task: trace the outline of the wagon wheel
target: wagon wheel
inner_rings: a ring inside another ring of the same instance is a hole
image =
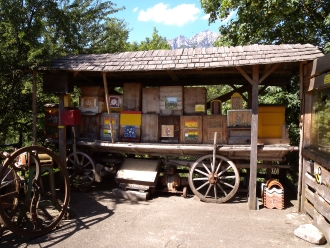
[[[219,155],[215,155],[215,162],[213,162],[213,155],[207,155],[198,159],[191,167],[189,173],[189,185],[194,194],[199,197],[199,199],[206,202],[217,203],[222,203],[227,201],[234,196],[238,189],[240,180],[239,173],[234,163],[225,157]]]
[[[83,189],[88,187],[91,186],[95,179],[95,164],[93,160],[90,156],[83,152],[72,152],[67,158],[67,168],[69,173],[70,181],[75,187]]]
[[[43,147],[37,146],[28,146],[20,149],[11,154],[5,161],[0,171],[0,176],[1,186],[0,197],[1,201],[0,214],[2,221],[7,228],[19,236],[32,237],[40,236],[49,232],[56,227],[63,217],[66,212],[69,202],[70,197],[69,180],[66,168],[62,165],[59,157],[51,151]],[[63,192],[58,192],[54,183],[54,177],[61,176],[65,184],[65,188]],[[38,159],[41,154],[50,157],[53,162],[46,165]],[[56,163],[59,167],[54,170],[53,163]],[[43,174],[44,169],[48,172]]]

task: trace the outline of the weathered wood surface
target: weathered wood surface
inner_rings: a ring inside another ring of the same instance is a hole
[[[315,161],[320,164],[327,169],[330,169],[330,157],[315,151],[307,149],[303,149],[302,153],[304,157],[306,157],[314,161]]]
[[[140,83],[124,83],[124,89],[123,87],[124,92],[123,99],[123,109],[126,110],[139,111],[141,110],[142,98],[142,84]]]
[[[160,113],[163,115],[183,115],[183,87],[181,86],[162,86],[164,87],[160,87]],[[166,104],[166,100],[172,97],[177,100],[176,104],[171,105],[173,106],[169,106]]]
[[[158,119],[158,132],[159,140],[160,142],[171,143],[180,143],[180,116],[159,116]],[[167,126],[171,129],[171,133],[164,133],[164,128]]]
[[[141,141],[141,142],[148,143],[155,143],[159,141],[158,130],[158,115],[156,114],[142,114]]]
[[[152,88],[143,88],[142,91],[142,113],[145,114],[160,114],[160,102],[159,104],[160,98],[160,92],[159,87],[154,87]]]
[[[304,204],[306,212],[311,216],[313,220],[313,224],[321,231],[329,243],[330,241],[330,226],[323,216],[319,213],[317,211],[309,202],[305,201]]]
[[[325,186],[326,185],[319,184],[315,181],[315,177],[307,173],[305,175],[305,184],[307,185],[317,192],[317,194],[321,197],[326,201],[329,203],[330,203],[330,191],[329,187]],[[307,196],[307,191],[306,194]]]
[[[104,152],[119,153],[127,153],[140,155],[161,156],[189,156],[198,157],[210,154],[212,154],[213,148],[213,144],[179,144],[145,143],[133,143],[119,142],[113,144],[109,142],[97,140],[79,139],[76,143],[81,146],[86,146],[89,148]],[[286,146],[262,146],[258,147],[258,159],[265,161],[281,161],[286,153],[293,151],[298,151],[298,147]],[[241,145],[225,145],[217,147],[217,153],[228,157],[232,159],[245,159],[250,160],[250,156],[251,146]]]
[[[100,130],[101,115],[99,114],[95,114],[97,115],[82,115],[81,118],[81,123],[79,127],[79,130],[80,138],[92,138],[97,139],[99,138]]]
[[[213,141],[214,137],[214,133],[217,132],[217,144],[226,144],[227,142],[227,127],[226,123],[227,119],[225,115],[206,115],[208,116],[203,116],[203,143],[207,144],[211,144],[215,141]]]
[[[192,115],[196,114],[195,107],[195,105],[204,105],[205,109],[204,112],[200,112],[204,114],[205,114],[206,110],[206,88],[204,87],[184,87],[183,95],[184,101],[183,111],[184,115]]]

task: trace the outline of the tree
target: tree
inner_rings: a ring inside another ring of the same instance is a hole
[[[138,51],[157,50],[162,50],[160,49],[168,50],[170,49],[170,45],[168,43],[166,39],[159,35],[157,30],[154,26],[153,31],[152,38],[146,37],[144,41],[143,41],[139,44],[138,42],[134,42],[129,45],[128,48],[129,51]]]
[[[31,137],[32,127],[32,102],[31,71],[37,66],[57,57],[69,54],[114,52],[125,47],[128,35],[128,31],[124,22],[110,16],[124,8],[115,8],[115,4],[109,1],[93,0],[0,0],[0,86],[2,90],[0,94],[0,139],[3,143],[7,138],[11,138],[11,131],[18,126]],[[43,113],[43,104],[49,102],[53,102],[54,97],[43,95],[39,84],[38,99],[38,113]],[[40,118],[39,133],[38,137],[42,137],[42,129],[43,119]]]
[[[209,23],[212,23],[219,19],[226,19],[233,11],[237,11],[237,16],[226,25],[219,28],[221,35],[216,45],[232,45],[265,44],[302,43],[309,43],[319,47],[326,52],[330,52],[329,48],[330,36],[330,2],[323,0],[306,0],[302,1],[296,0],[268,0],[264,1],[254,0],[200,0],[202,7],[206,13],[210,14]]]

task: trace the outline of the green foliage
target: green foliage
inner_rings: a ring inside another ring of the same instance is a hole
[[[138,51],[157,50],[169,50],[170,48],[169,44],[168,44],[166,39],[159,35],[157,30],[154,26],[152,37],[153,38],[146,37],[144,41],[143,41],[139,44],[138,42],[134,42],[129,45],[127,49],[129,51]]]
[[[227,18],[232,11],[237,11],[237,17],[219,29],[221,35],[216,45],[239,45],[258,44],[309,43],[317,46],[329,53],[330,31],[330,2],[323,0],[308,0],[302,1],[294,0],[290,1],[284,0],[269,0],[265,1],[253,0],[200,0],[202,7],[206,13],[210,14],[209,22],[212,23],[219,19],[223,20]]]
[[[126,46],[129,31],[124,22],[110,16],[124,8],[115,8],[115,4],[109,1],[91,0],[28,0],[24,1],[12,0],[0,0],[0,85],[1,89],[0,96],[0,143],[14,142],[17,135],[17,128],[23,129],[25,140],[31,143],[32,129],[32,70],[37,66],[57,57],[70,54],[101,53],[122,51]],[[58,102],[57,96],[43,95],[42,90],[41,80],[38,76],[37,81],[37,126],[38,138],[43,138],[43,104],[51,102]]]

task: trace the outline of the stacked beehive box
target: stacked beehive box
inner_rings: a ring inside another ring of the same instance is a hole
[[[120,114],[118,113],[111,113],[111,118],[110,118],[109,119],[109,114],[106,112],[105,112],[101,114],[101,120],[100,135],[100,139],[103,140],[112,140],[112,134],[116,143],[118,141],[119,129],[119,118]],[[111,119],[112,131],[111,132],[110,125],[110,119]]]

